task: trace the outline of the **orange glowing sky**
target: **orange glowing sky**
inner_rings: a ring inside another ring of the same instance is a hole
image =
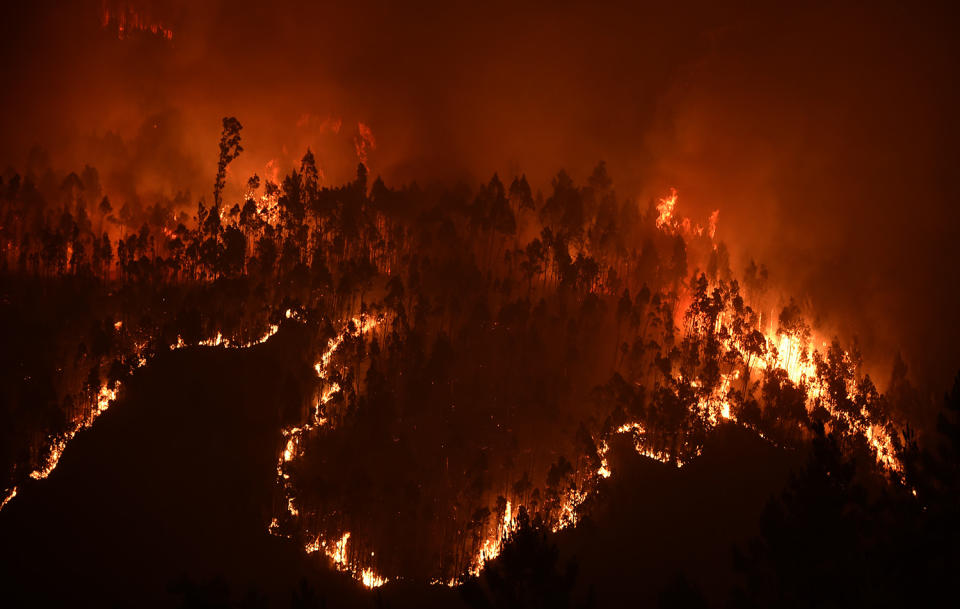
[[[2,31],[4,99],[0,122],[0,165],[25,168],[32,145],[42,145],[58,169],[95,164],[118,196],[210,195],[221,116],[237,116],[244,125],[244,153],[230,169],[235,185],[271,161],[283,173],[310,147],[328,181],[343,181],[354,173],[359,141],[373,173],[392,181],[469,178],[524,171],[543,189],[560,166],[582,181],[599,158],[606,160],[619,193],[636,195],[643,204],[676,186],[689,216],[701,218],[721,208],[720,238],[732,243],[735,265],[752,256],[767,261],[783,290],[813,301],[829,327],[860,336],[865,350],[886,366],[896,348],[904,349],[915,372],[939,387],[960,364],[960,325],[950,319],[960,303],[957,162],[956,22],[945,6],[922,11],[889,5],[808,7],[803,13],[701,2],[674,7],[665,5],[553,3],[467,5],[392,3],[300,6],[289,2],[83,1],[22,3],[8,8]],[[144,24],[119,36],[116,21],[104,20],[104,7]]]

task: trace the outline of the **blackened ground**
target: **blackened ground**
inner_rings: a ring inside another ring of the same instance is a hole
[[[4,606],[159,606],[175,606],[227,595],[235,603],[251,594],[270,606],[285,607],[307,587],[329,607],[375,606],[381,603],[393,607],[463,606],[457,591],[407,582],[389,584],[375,592],[365,591],[347,577],[332,570],[324,557],[308,556],[296,544],[267,534],[281,427],[304,392],[309,369],[296,328],[284,327],[276,337],[252,350],[188,349],[160,356],[129,379],[120,401],[71,443],[50,479],[27,485],[0,514],[0,568]],[[774,448],[744,430],[723,427],[705,449],[702,457],[680,470],[635,455],[625,441],[611,448],[614,476],[604,484],[592,517],[575,529],[549,538],[560,548],[561,562],[575,556],[579,569],[574,597],[587,599],[591,587],[597,606],[653,606],[674,575],[682,571],[710,598],[720,603],[734,580],[730,548],[756,534],[761,510],[770,495],[780,490],[797,455]]]
[[[597,502],[588,519],[573,530],[557,535],[562,559],[576,559],[581,597],[588,594],[591,585],[598,606],[658,606],[663,591],[681,575],[713,605],[721,607],[740,578],[733,567],[733,547],[760,533],[760,517],[769,498],[784,486],[792,469],[802,464],[805,454],[776,448],[748,430],[732,425],[720,426],[706,444],[701,455],[681,469],[636,455],[625,435],[612,442],[608,458],[613,475],[602,483]]]
[[[196,587],[217,588],[211,580],[222,578],[234,597],[243,597],[251,589],[274,605],[286,606],[303,577],[333,606],[370,606],[374,595],[357,587],[352,580],[325,567],[324,557],[308,556],[291,542],[267,534],[283,411],[296,403],[300,381],[296,372],[299,346],[293,332],[283,330],[273,340],[252,350],[188,349],[161,356],[129,379],[120,401],[98,419],[94,427],[78,434],[49,478],[21,489],[18,497],[0,513],[0,569],[6,606],[169,606],[177,603],[181,594],[173,591],[184,577]]]

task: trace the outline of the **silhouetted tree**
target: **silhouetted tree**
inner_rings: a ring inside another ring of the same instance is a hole
[[[243,127],[235,117],[224,117],[223,126],[219,147],[218,169],[214,187],[214,203],[216,207],[220,207],[222,203],[222,192],[225,185],[226,169],[230,162],[238,156],[243,149],[240,143],[240,132]]]

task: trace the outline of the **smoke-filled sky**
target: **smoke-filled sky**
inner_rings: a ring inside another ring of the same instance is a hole
[[[543,190],[561,166],[582,182],[599,159],[606,160],[619,194],[647,203],[674,185],[680,192],[679,212],[696,219],[720,208],[720,238],[728,242],[738,268],[752,255],[770,266],[775,286],[812,304],[826,331],[860,337],[865,355],[884,385],[895,349],[902,348],[916,380],[939,392],[960,366],[960,271],[960,190],[955,179],[958,157],[957,24],[948,6],[811,5],[798,12],[738,3],[527,3],[352,3],[218,2],[81,0],[24,2],[6,7],[2,25],[3,110],[0,114],[0,168],[27,169],[41,157],[29,151],[39,144],[59,172],[95,164],[108,190],[121,197],[211,197],[221,117],[231,115],[243,122],[243,155],[230,167],[235,189],[252,172],[288,171],[309,145],[329,181],[340,183],[354,173],[361,125],[369,127],[368,165],[389,182],[467,179],[472,181],[524,171]],[[137,14],[148,32],[130,26]]]

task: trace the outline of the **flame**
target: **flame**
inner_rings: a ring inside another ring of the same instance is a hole
[[[246,349],[266,342],[279,331],[279,324],[269,324],[265,333],[259,337],[253,340],[244,342],[232,340],[224,337],[221,331],[217,331],[217,333],[214,337],[202,340],[197,343],[197,346],[212,347],[220,347],[238,349]],[[175,350],[190,346],[178,335],[176,343],[170,345],[170,350]]]
[[[826,341],[812,334],[806,337],[778,329],[774,330],[771,319],[766,328],[758,328],[764,339],[763,357],[750,360],[743,371],[750,373],[756,368],[762,370],[783,370],[791,382],[805,391],[807,411],[812,412],[817,405],[824,407],[833,419],[842,423],[848,434],[857,435],[865,439],[881,469],[892,472],[902,472],[902,465],[896,457],[892,437],[885,425],[870,421],[870,416],[865,407],[861,408],[859,420],[840,410],[829,400],[821,399],[825,392],[818,378],[815,352],[811,345],[818,345],[825,351],[828,346]],[[699,396],[698,409],[703,419],[712,427],[722,419],[735,421],[730,409],[729,394],[732,383],[741,377],[741,369],[735,369],[722,375],[719,387],[709,394]],[[720,345],[724,353],[748,353],[746,346],[734,338],[735,334],[725,321],[724,312],[719,312],[713,326],[713,334],[720,339]],[[671,188],[670,196],[662,199],[657,207],[660,214],[656,225],[665,232],[675,231],[677,225],[673,215],[677,198],[675,189]],[[855,378],[855,371],[848,352],[844,352],[843,357],[850,373],[850,378]],[[714,236],[719,210],[710,216],[710,238]],[[855,396],[859,391],[852,380],[846,388],[847,396]],[[698,382],[694,379],[689,381],[690,387],[699,388]],[[654,452],[653,458],[669,457]],[[682,225],[688,225],[686,218]]]
[[[325,552],[328,557],[339,567],[347,565],[346,550],[347,544],[350,537],[350,532],[345,532],[342,537]]]
[[[138,11],[129,3],[109,3],[104,0],[101,11],[101,25],[105,30],[113,25],[116,29],[118,39],[123,40],[132,32],[148,33],[169,41],[173,39],[173,30],[162,23],[154,20],[148,15]],[[113,8],[107,4],[114,4]]]
[[[598,454],[601,459],[601,464],[596,473],[603,478],[610,478],[612,475],[606,456],[609,451],[609,446],[606,440],[602,440],[598,447]]]
[[[318,536],[311,542],[305,545],[305,550],[308,555],[322,551],[331,560],[334,566],[338,571],[349,574],[367,588],[378,588],[390,580],[379,575],[369,568],[358,568],[352,564],[348,557],[347,548],[351,533],[347,531],[334,541],[325,540]]]
[[[711,240],[714,240],[715,238],[718,222],[719,214],[719,209],[712,212],[709,218],[709,236]]]
[[[32,479],[39,480],[47,478],[57,466],[67,445],[77,433],[92,426],[96,419],[109,408],[112,401],[116,399],[118,387],[110,387],[104,384],[98,392],[94,406],[85,416],[78,417],[68,431],[53,440],[44,463],[40,468],[36,469],[29,474]],[[11,496],[4,501],[3,506],[13,497]]]
[[[506,504],[505,512],[492,537],[489,537],[484,541],[469,570],[472,575],[476,576],[487,562],[497,557],[501,553],[503,546],[508,534],[516,529],[517,523],[515,518],[512,514],[512,503],[508,500]]]
[[[0,504],[0,510],[2,510],[13,498],[17,496],[18,489],[15,485],[13,488],[9,490],[4,498]]]
[[[665,451],[652,449],[645,442],[645,429],[641,423],[637,422],[631,422],[622,425],[615,430],[615,434],[629,434],[633,436],[635,451],[641,455],[666,464],[674,464],[678,469],[686,463],[677,457],[672,456]]]
[[[277,465],[277,472],[280,483],[287,497],[287,514],[296,519],[300,515],[294,504],[289,482],[290,477],[285,470],[285,466],[300,456],[300,446],[304,435],[328,425],[328,419],[322,415],[322,409],[341,388],[336,382],[331,382],[320,394],[310,421],[303,425],[286,428],[281,432],[286,440]],[[347,544],[351,536],[350,532],[346,532],[337,540],[332,542],[322,538],[320,534],[315,535],[313,541],[305,545],[305,551],[309,554],[322,550],[331,559],[338,570],[348,574],[367,588],[377,588],[390,580],[378,574],[371,567],[360,564],[359,560],[350,560],[347,553]],[[344,326],[341,332],[329,340],[314,368],[320,380],[326,382],[330,374],[331,362],[334,355],[347,338],[364,335],[376,328],[383,320],[377,317],[361,315],[351,318]],[[273,518],[268,531],[274,534],[278,534],[277,518]]]
[[[673,226],[673,212],[677,201],[678,195],[675,188],[671,188],[669,196],[659,199],[656,207],[659,215],[656,221],[656,226],[663,230]]]
[[[381,586],[389,581],[388,579],[378,575],[368,568],[361,571],[360,576],[360,581],[363,586],[367,588],[376,588]]]
[[[339,571],[350,574],[366,588],[378,588],[390,580],[377,574],[370,568],[357,569],[349,562],[347,551],[347,545],[351,536],[351,532],[345,532],[340,538],[332,542],[322,540],[319,536],[312,542],[305,546],[306,553],[310,554],[318,552],[322,549],[324,553],[333,563],[335,568]]]
[[[35,480],[41,480],[47,478],[57,466],[67,446],[77,433],[92,426],[100,415],[107,411],[117,397],[121,384],[116,382],[113,386],[102,384],[89,410],[76,417],[67,431],[49,439],[49,446],[42,465],[30,472],[29,477]],[[279,324],[270,324],[265,334],[255,340],[247,342],[232,341],[225,339],[219,330],[214,338],[200,341],[199,346],[223,346],[229,348],[248,348],[265,342],[279,330]],[[149,362],[144,355],[147,343],[136,343],[134,346],[135,368],[143,367]],[[17,493],[15,487],[0,504],[1,511]],[[179,335],[176,343],[170,346],[171,351],[188,346]],[[116,321],[113,326],[118,330],[122,327],[122,321]]]
[[[579,515],[578,510],[583,503],[590,495],[591,489],[572,488],[565,491],[560,506],[559,515],[551,527],[552,532],[557,532],[566,528],[576,526],[579,520]]]
[[[687,217],[680,218],[675,215],[675,210],[678,199],[678,191],[671,186],[669,195],[659,199],[656,205],[658,216],[655,221],[656,227],[665,233],[672,234],[679,233],[691,237],[703,237],[705,230],[701,224],[695,224]],[[711,241],[715,239],[719,216],[719,209],[713,211],[709,217],[706,232]]]

